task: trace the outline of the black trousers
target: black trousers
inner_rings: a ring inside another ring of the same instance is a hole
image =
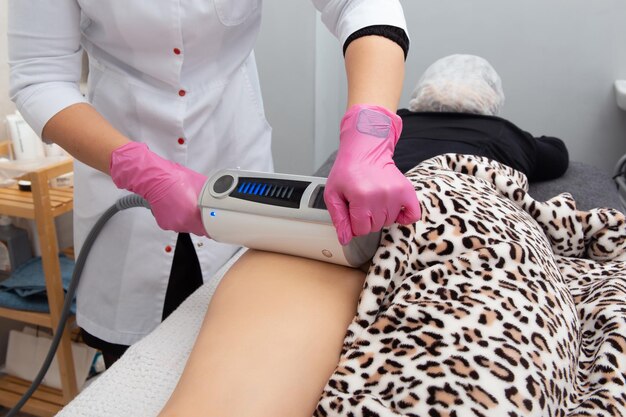
[[[202,275],[197,255],[189,234],[181,232],[178,236],[171,270],[163,308],[162,321],[166,318],[190,295],[198,288],[202,285],[203,281]],[[99,350],[102,352],[106,367],[108,368],[118,359],[122,356],[129,346],[111,343],[98,338],[81,329],[83,341],[89,346]]]

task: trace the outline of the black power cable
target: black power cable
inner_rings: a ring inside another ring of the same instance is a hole
[[[118,212],[133,207],[141,207],[150,208],[149,204],[142,198],[136,195],[129,195],[121,198],[102,215],[91,229],[79,253],[66,294],[58,325],[54,333],[49,350],[42,366],[28,389],[16,404],[4,417],[14,417],[21,409],[30,398],[36,390],[45,376],[54,358],[68,319],[70,314],[70,310],[87,257],[97,237],[104,226],[108,221],[112,217]]]

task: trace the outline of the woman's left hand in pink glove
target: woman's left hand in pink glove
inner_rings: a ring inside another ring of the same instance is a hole
[[[398,169],[392,159],[394,149],[402,129],[402,118],[382,107],[365,105],[356,105],[348,109],[341,122],[340,143],[336,159],[327,180],[324,197],[329,213],[336,228],[340,244],[345,245],[355,236],[364,235],[381,229],[394,223],[409,224],[416,222],[421,218],[421,208],[414,189],[410,182]]]

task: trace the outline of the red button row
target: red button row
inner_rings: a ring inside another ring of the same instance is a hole
[[[181,49],[177,48],[173,48],[173,53],[177,55],[179,55],[182,53]],[[186,95],[186,91],[182,89],[178,91],[179,96],[183,97]]]
[[[180,89],[178,93],[180,97],[184,97],[186,95],[186,91],[184,89]],[[173,51],[174,54],[179,55],[180,55],[182,51],[178,48],[174,48]],[[185,143],[185,139],[181,137],[178,138],[178,142],[181,146],[182,145]],[[165,248],[166,252],[170,252],[172,247],[168,246]]]

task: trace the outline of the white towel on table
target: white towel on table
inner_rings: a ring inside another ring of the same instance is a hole
[[[187,300],[150,334],[132,346],[128,350],[114,365],[98,378],[57,414],[58,417],[147,417],[156,416],[167,402],[179,379],[203,321],[209,302],[225,273],[246,250],[241,250],[224,265],[218,273],[191,295]]]

